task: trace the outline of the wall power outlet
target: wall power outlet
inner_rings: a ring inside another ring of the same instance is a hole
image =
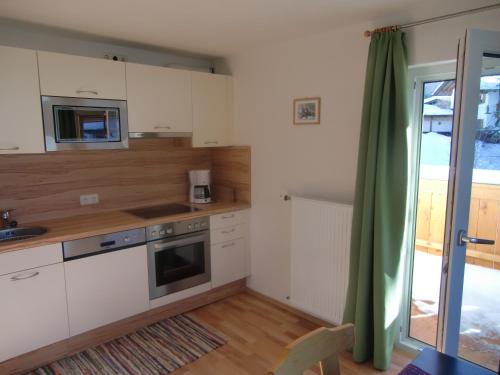
[[[80,198],[80,205],[89,205],[98,204],[99,202],[99,195],[97,194],[89,194],[87,195],[81,195]]]

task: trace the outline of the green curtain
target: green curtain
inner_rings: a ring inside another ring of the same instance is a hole
[[[372,36],[367,65],[358,160],[352,230],[349,283],[344,321],[355,323],[355,344],[353,350],[353,360],[360,363],[372,358],[376,369],[385,370],[390,366],[395,336],[397,332],[403,281],[403,245],[405,225],[407,175],[407,128],[409,123],[407,74],[408,68],[404,34],[400,31],[376,33]]]

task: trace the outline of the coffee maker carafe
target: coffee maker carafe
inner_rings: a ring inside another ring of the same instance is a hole
[[[210,170],[189,170],[190,188],[190,203],[210,203],[211,201],[210,173]]]

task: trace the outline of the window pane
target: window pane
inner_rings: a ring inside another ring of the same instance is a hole
[[[411,307],[409,327],[409,333],[411,337],[426,343],[432,346],[436,346],[437,336],[437,325],[441,276],[442,257],[444,237],[449,170],[455,87],[455,80],[424,82],[423,87],[420,157],[419,163],[418,199],[415,234],[415,249],[413,263],[413,275],[411,289]]]
[[[119,113],[117,109],[113,108],[67,107],[69,106],[54,106],[56,142],[107,142],[120,141],[119,124]]]

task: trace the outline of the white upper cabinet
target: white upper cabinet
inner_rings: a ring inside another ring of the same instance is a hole
[[[40,97],[36,51],[9,47],[0,46],[0,154],[11,153],[44,153],[44,141]]]
[[[125,63],[116,61],[71,55],[55,53],[43,51],[38,51],[38,59],[40,79],[40,86],[41,94],[51,96],[73,97],[96,98],[126,100]]]
[[[227,146],[232,144],[232,78],[228,76],[197,72],[192,72],[192,99],[193,121],[193,137],[192,141],[193,147],[208,147]]]
[[[190,71],[186,71],[168,68],[138,64],[126,63],[127,99],[130,132],[192,132],[191,85]]]

